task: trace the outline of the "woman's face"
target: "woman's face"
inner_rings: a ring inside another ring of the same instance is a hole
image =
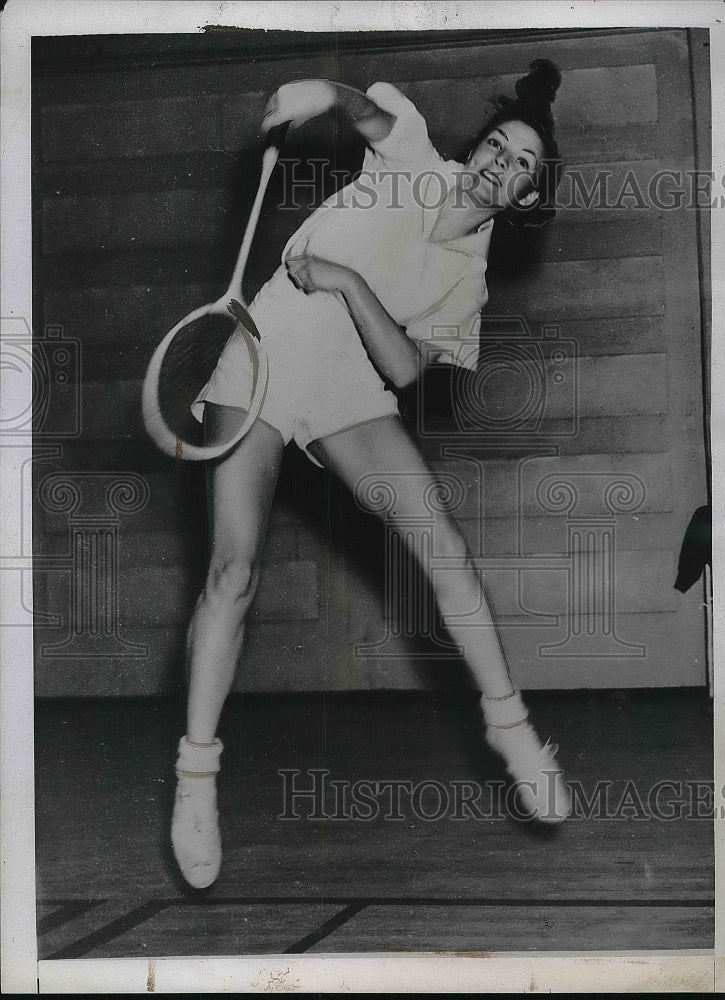
[[[466,182],[471,184],[471,198],[482,207],[490,207],[497,211],[516,205],[527,206],[533,203],[538,196],[535,188],[537,175],[543,156],[543,143],[534,129],[520,121],[513,120],[503,123],[492,130],[471,154],[466,164],[467,171],[473,177]]]

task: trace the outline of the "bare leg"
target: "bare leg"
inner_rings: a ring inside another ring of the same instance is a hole
[[[187,636],[189,682],[187,716],[187,735],[193,742],[208,743],[214,739],[221,710],[232,683],[243,640],[245,617],[255,595],[259,577],[259,565],[283,449],[282,438],[276,430],[258,421],[238,448],[211,469],[208,500],[212,525],[212,548],[206,584],[197,602]],[[209,404],[210,418],[221,431],[226,421],[238,423],[239,413],[227,407]]]
[[[518,783],[527,812],[544,822],[559,823],[570,811],[569,795],[554,759],[554,750],[543,746],[527,721],[527,712],[518,692],[514,688],[488,599],[463,537],[452,518],[424,501],[435,489],[436,481],[411,437],[397,417],[386,417],[313,442],[310,448],[315,457],[335,471],[362,502],[366,490],[357,488],[364,477],[375,474],[383,484],[392,472],[389,495],[395,498],[384,515],[394,524],[405,525],[405,538],[428,574],[442,617],[455,641],[464,649],[466,660],[483,695],[482,706],[489,744],[505,758],[510,773]],[[439,573],[423,558],[426,537],[433,533],[435,555],[451,561]],[[459,617],[476,609],[479,628],[462,625]]]
[[[217,878],[222,858],[216,796],[216,775],[223,746],[215,734],[222,708],[232,683],[242,645],[245,619],[257,587],[261,554],[283,449],[282,439],[277,431],[258,421],[233,453],[211,468],[208,500],[212,526],[212,550],[206,584],[196,606],[187,637],[189,688],[187,710],[187,734],[180,739],[176,764],[177,784],[171,835],[175,857],[186,880],[197,889],[207,887]],[[207,404],[208,429],[223,435],[225,426],[238,425],[239,413],[227,407]]]
[[[421,562],[425,535],[434,532],[436,556],[450,558],[456,565],[431,575],[431,581],[442,617],[454,641],[465,650],[465,658],[482,693],[489,698],[499,698],[510,694],[514,688],[494,621],[493,614],[479,574],[474,565],[465,541],[453,519],[445,513],[433,512],[423,501],[435,485],[435,479],[414,442],[397,417],[387,417],[314,442],[310,449],[354,491],[363,476],[379,472],[381,481],[385,481],[385,472],[394,472],[395,506],[385,516],[393,522],[404,522],[408,538],[415,547],[415,554]],[[482,627],[461,626],[460,619],[462,610],[481,609],[476,618]],[[420,522],[419,535],[415,528],[415,518]],[[422,565],[427,572],[431,567]]]

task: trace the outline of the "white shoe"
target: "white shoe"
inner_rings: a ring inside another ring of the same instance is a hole
[[[216,879],[221,868],[222,852],[216,793],[216,774],[219,769],[219,758],[223,748],[219,740],[211,747],[201,747],[187,743],[185,736],[179,743],[179,755],[176,766],[177,780],[176,794],[171,829],[171,837],[175,858],[185,879],[194,889],[208,888]]]
[[[488,743],[504,760],[518,793],[519,801],[529,818],[545,824],[559,824],[571,814],[571,796],[555,756],[559,748],[547,741],[543,747],[532,726],[526,720],[506,726],[489,725],[486,734]]]

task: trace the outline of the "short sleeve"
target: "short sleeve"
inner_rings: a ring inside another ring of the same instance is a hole
[[[406,335],[418,344],[425,359],[429,362],[447,362],[473,371],[477,367],[481,321],[481,311],[488,299],[485,278],[483,274],[463,276],[442,297],[406,326]]]
[[[368,142],[373,155],[372,159],[382,158],[387,166],[402,164],[420,166],[422,161],[427,164],[431,159],[437,162],[442,160],[430,140],[425,120],[412,102],[394,86],[388,83],[379,82],[374,84],[367,90],[366,95],[382,109],[395,116],[396,120],[390,133],[384,139]],[[363,170],[372,166],[370,154],[368,154]]]

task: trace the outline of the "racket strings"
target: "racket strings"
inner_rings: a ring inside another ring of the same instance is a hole
[[[191,320],[180,327],[170,344],[161,366],[158,388],[159,411],[165,423],[181,442],[197,445],[204,444],[202,427],[191,412],[192,404],[211,377],[223,351],[238,326],[233,316],[216,313],[209,313]]]

